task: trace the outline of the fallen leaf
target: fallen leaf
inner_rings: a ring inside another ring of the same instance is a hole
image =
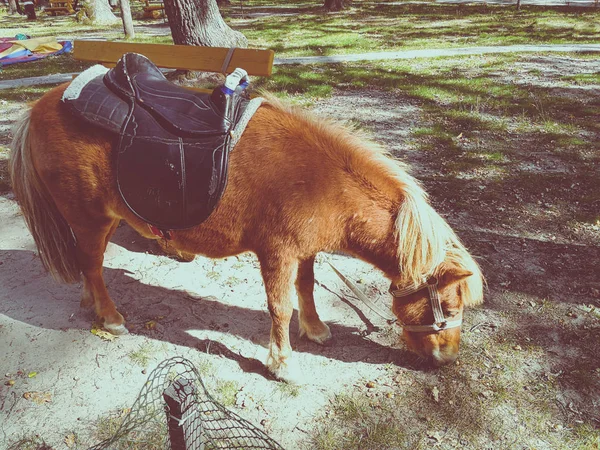
[[[37,374],[37,372],[33,372],[35,371],[31,372],[28,375],[29,378],[32,378],[36,376]]]
[[[376,386],[375,382],[371,381],[370,381],[366,383],[366,387],[370,389],[375,388]]]
[[[156,321],[152,320],[149,321],[145,323],[145,328],[149,330],[153,330],[156,326]]]
[[[435,402],[439,402],[439,388],[438,390],[437,386],[434,386],[432,390],[432,395]]]
[[[493,392],[489,390],[487,390],[482,392],[481,391],[480,395],[485,398],[488,399],[492,397],[493,397]]]
[[[13,386],[15,384],[15,380],[11,379],[5,382],[5,385],[9,386]]]
[[[51,393],[47,392],[38,392],[35,391],[31,392],[25,392],[23,395],[24,398],[28,400],[32,401],[37,404],[40,405],[51,402]]]
[[[66,436],[65,435],[64,441],[65,445],[69,448],[71,448],[75,447],[77,439],[74,433],[71,433]]]
[[[442,433],[438,431],[434,432],[429,431],[428,430],[427,435],[430,439],[436,440],[435,441],[439,442],[441,441],[443,437]]]
[[[94,326],[91,330],[91,333],[97,336],[103,340],[109,341],[111,342],[118,338],[118,336],[114,335],[107,331]]]

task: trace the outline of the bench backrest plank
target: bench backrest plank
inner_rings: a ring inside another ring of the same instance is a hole
[[[149,58],[157,67],[164,68],[203,71],[220,73],[229,48],[176,45],[131,43],[99,41],[74,41],[74,58],[83,61],[92,61],[107,65],[114,65],[124,53],[132,52],[141,54]],[[237,66],[245,69],[249,75],[260,76],[271,76],[274,54],[274,50],[236,48],[226,71],[230,74]]]

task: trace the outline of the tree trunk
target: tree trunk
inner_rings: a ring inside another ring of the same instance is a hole
[[[111,25],[119,23],[119,19],[114,15],[110,6],[107,0],[83,0],[82,9],[78,15],[78,19],[97,25]]]
[[[220,47],[247,47],[248,41],[242,33],[232,30],[223,20],[215,0],[164,0],[164,6],[171,30],[174,43],[180,45],[190,45]]]
[[[521,9],[521,0],[517,0],[516,9],[519,10]]]
[[[16,0],[9,0],[9,14],[13,15],[18,13],[18,8]]]
[[[135,33],[133,25],[130,4],[129,0],[120,0],[120,8],[122,19],[124,31],[126,38],[131,39],[135,38]]]
[[[329,11],[339,11],[343,9],[344,7],[344,1],[342,0],[325,0],[324,7]]]

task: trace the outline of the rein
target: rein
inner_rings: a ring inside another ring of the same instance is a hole
[[[422,332],[439,332],[444,330],[461,326],[462,322],[462,312],[458,318],[451,320],[446,319],[442,308],[437,287],[438,283],[437,278],[433,277],[419,285],[396,289],[389,288],[391,295],[396,298],[402,298],[427,288],[434,318],[434,323],[429,325],[417,325],[403,324],[395,317],[391,317],[383,312],[352,282],[348,279],[327,259],[326,261],[337,275],[356,296],[375,313],[382,318],[387,321],[390,325],[397,322],[407,331]]]
[[[338,276],[355,295],[369,307],[372,311],[385,320],[391,325],[399,321],[396,317],[391,317],[380,311],[378,307],[363,293],[359,290],[357,286],[348,279],[327,259],[327,262],[333,270]]]

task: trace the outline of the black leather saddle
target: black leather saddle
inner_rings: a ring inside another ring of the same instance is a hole
[[[116,162],[118,187],[123,199],[131,210],[143,220],[161,230],[181,229],[195,226],[207,219],[218,203],[225,190],[232,131],[249,101],[242,95],[246,82],[233,89],[218,86],[211,94],[192,91],[170,83],[153,63],[142,55],[129,53],[124,55],[114,68],[88,82],[75,99],[63,99],[75,114],[115,135],[114,151]]]

